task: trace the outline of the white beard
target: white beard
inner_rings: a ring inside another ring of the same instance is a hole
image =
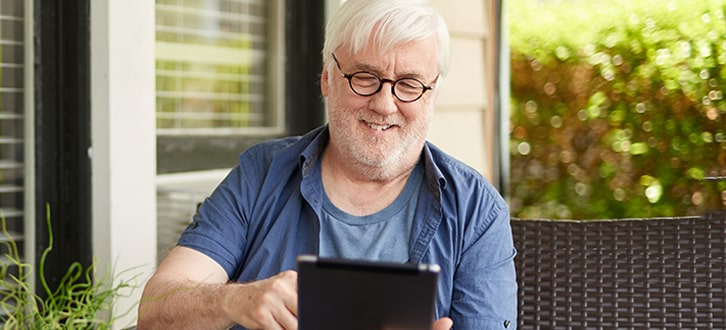
[[[355,164],[358,172],[368,178],[378,181],[383,181],[394,177],[411,168],[418,159],[429,128],[432,115],[433,107],[429,107],[426,116],[417,118],[415,122],[408,122],[399,114],[383,118],[370,111],[341,108],[334,108],[337,102],[331,98],[328,100],[331,141],[335,141],[333,146],[344,159],[351,164]],[[365,134],[360,130],[361,120],[372,122],[396,125],[401,134],[383,139],[375,136]]]

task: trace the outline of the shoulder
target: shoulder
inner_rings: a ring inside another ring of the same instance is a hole
[[[486,226],[504,213],[509,212],[504,199],[492,184],[479,172],[470,166],[446,153],[432,143],[426,142],[426,148],[429,152],[434,171],[438,172],[438,179],[441,190],[442,203],[446,204],[450,207],[444,207],[450,211],[455,211],[465,219],[482,221],[481,226]]]
[[[241,168],[251,169],[253,168],[264,169],[268,169],[275,163],[280,163],[294,166],[297,165],[300,158],[309,146],[319,140],[318,137],[323,130],[323,127],[312,130],[303,136],[290,136],[266,141],[255,145],[249,148],[239,155],[239,164]]]
[[[300,136],[295,136],[291,137],[287,137],[265,141],[252,146],[240,154],[239,159],[240,165],[263,164],[269,164],[275,157],[289,153],[294,152],[294,150],[290,150],[291,146],[293,146],[300,140]]]
[[[467,180],[472,180],[485,182],[486,180],[478,171],[461,161],[448,154],[432,143],[427,141],[426,146],[430,153],[431,159],[441,171],[447,181],[452,180],[456,181]]]
[[[473,192],[472,190],[480,191],[485,194],[490,196],[497,202],[504,203],[504,200],[496,189],[481,173],[465,163],[448,154],[432,143],[427,141],[426,148],[430,153],[431,160],[439,172],[439,180],[443,179],[443,190],[450,190],[454,192]]]

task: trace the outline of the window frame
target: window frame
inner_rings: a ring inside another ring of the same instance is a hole
[[[91,182],[91,115],[90,52],[90,1],[76,1],[72,4],[50,0],[35,0],[33,4],[34,40],[34,60],[25,64],[33,66],[33,108],[34,144],[33,154],[34,170],[33,174],[34,192],[34,238],[34,257],[37,262],[42,252],[51,242],[47,224],[46,211],[48,206],[53,233],[53,249],[48,255],[44,266],[45,276],[51,289],[57,285],[72,263],[79,262],[84,268],[92,265],[92,205]],[[36,274],[35,286],[40,288],[39,278]]]

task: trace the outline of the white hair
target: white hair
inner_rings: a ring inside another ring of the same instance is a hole
[[[411,41],[423,40],[435,34],[438,40],[438,61],[441,78],[445,77],[448,71],[450,62],[450,40],[447,26],[443,18],[428,0],[348,0],[340,7],[327,24],[324,47],[322,53],[324,62],[331,64],[331,55],[338,47],[343,47],[352,53],[356,53],[362,50],[368,43],[370,38],[379,52],[386,52],[401,44]]]

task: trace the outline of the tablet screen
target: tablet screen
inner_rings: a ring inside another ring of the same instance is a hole
[[[409,330],[430,329],[433,322],[436,297],[436,285],[439,269],[439,265],[417,264],[402,264],[327,258],[306,255],[298,256],[298,322],[300,330],[353,329],[404,329]]]

